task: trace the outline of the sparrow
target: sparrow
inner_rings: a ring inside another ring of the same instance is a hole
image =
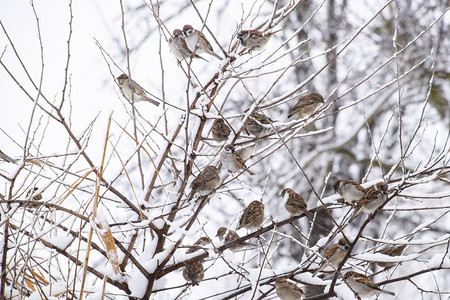
[[[244,161],[248,159],[255,153],[256,149],[256,143],[246,147],[242,147],[234,150],[236,151],[236,152]]]
[[[393,257],[402,255],[407,245],[405,244],[401,245],[387,246],[376,252],[377,253],[379,253],[387,255]],[[377,265],[383,268],[389,268],[395,265],[397,263],[393,262],[376,262]]]
[[[265,33],[260,31],[254,30],[243,30],[238,33],[237,37],[243,47],[249,49],[249,53],[253,51],[254,50],[259,51],[263,50],[273,34],[282,30],[278,30],[274,32],[267,32]]]
[[[306,95],[301,98],[300,99],[296,105],[291,109],[289,113],[288,118],[292,117],[295,114],[299,116],[301,118],[303,118],[312,114],[320,103],[324,103],[324,100],[322,96],[318,93],[314,92]]]
[[[334,185],[334,190],[347,202],[351,204],[352,204],[358,201],[362,198],[366,191],[367,190],[353,180],[337,180]]]
[[[192,52],[189,48],[186,42],[183,32],[179,29],[175,29],[173,32],[173,39],[169,37],[169,42],[168,40],[170,50],[179,61],[182,61],[183,59],[192,58],[204,59],[206,62],[207,60],[197,54]]]
[[[246,121],[244,125],[245,127],[245,132],[249,135],[253,135],[259,138],[264,136],[268,134],[272,129],[270,125],[273,121],[269,118],[262,114],[254,111]]]
[[[285,188],[281,193],[281,197],[284,198],[284,197],[287,192],[288,196],[288,197],[284,205],[284,206],[289,213],[294,216],[297,215],[303,214],[303,213],[307,214],[308,213],[307,206],[306,202],[303,197],[298,194],[293,190],[289,188]]]
[[[380,289],[380,287],[372,281],[368,279],[365,275],[353,271],[349,271],[344,275],[344,279],[348,286],[352,289],[355,294],[362,298],[368,298],[372,296],[377,295],[381,293],[389,294],[395,296],[395,293],[386,290]]]
[[[341,238],[338,242],[338,243],[333,245],[324,253],[323,258],[324,259],[321,263],[318,268],[313,274],[313,276],[315,276],[326,267],[331,265],[332,267],[336,269],[342,261],[346,255],[348,250],[350,247],[347,242],[344,238]]]
[[[202,260],[198,260],[190,263],[185,263],[184,270],[183,268],[182,274],[185,280],[192,283],[192,285],[199,285],[199,283],[204,277],[204,271],[203,264]],[[210,243],[210,239],[206,237],[202,237],[196,241],[193,246],[186,251],[187,254],[195,252],[199,250],[201,246],[204,246]]]
[[[201,196],[205,196],[209,194],[215,190],[220,186],[221,182],[220,175],[219,177],[220,170],[213,166],[206,166],[197,176],[192,182],[190,186],[191,188],[191,198],[195,193],[199,192]]]
[[[4,153],[0,150],[0,158],[3,159],[3,160],[14,164],[17,163],[17,160],[14,159],[10,157]]]
[[[303,291],[297,285],[286,280],[286,278],[278,278],[275,283],[276,291],[278,297],[282,300],[296,300],[300,299],[303,295]]]
[[[189,263],[186,263],[182,273],[185,280],[192,283],[192,285],[199,285],[199,283],[204,277],[204,273],[203,262],[200,260]]]
[[[354,212],[349,221],[350,222],[356,218],[362,211],[369,215],[373,213],[387,200],[388,192],[388,186],[385,182],[380,182],[367,189],[362,198],[356,203],[357,207],[356,207]]]
[[[27,197],[30,197],[39,189],[36,187],[33,188],[28,190],[27,195]],[[33,200],[38,201],[42,199],[43,198],[41,193],[38,194],[33,197]]]
[[[224,141],[227,140],[231,132],[231,130],[227,124],[226,123],[224,119],[220,118],[221,119],[216,119],[213,124],[211,130],[213,138],[220,141]]]
[[[154,105],[159,106],[159,102],[155,100],[148,97],[145,93],[143,88],[137,83],[131,79],[125,74],[121,74],[117,79],[122,92],[126,99],[131,102],[132,101],[136,102],[143,101],[148,101]]]
[[[237,229],[244,228],[250,229],[253,228],[257,228],[263,223],[264,219],[264,204],[259,201],[255,200],[250,203],[244,210],[239,222]]]
[[[220,60],[222,60],[222,58],[214,52],[212,47],[210,43],[202,32],[195,29],[190,25],[185,25],[183,28],[183,33],[185,37],[186,44],[191,51],[197,53],[206,53],[210,55],[214,56]]]
[[[194,253],[195,252],[202,248],[202,247],[207,245],[211,243],[211,240],[207,237],[201,237],[186,251],[186,254]]]
[[[220,159],[225,167],[232,173],[236,172],[240,170],[244,170],[251,174],[252,175],[256,175],[246,167],[245,162],[239,154],[235,151],[235,147],[234,146],[229,144],[225,146],[223,150],[220,154]]]
[[[236,232],[232,230],[228,230],[224,227],[220,227],[217,232],[217,236],[219,237],[219,240],[225,244],[229,243],[240,238],[240,237]],[[229,248],[232,252],[237,251],[245,247],[250,245],[249,243],[243,242],[235,245]]]

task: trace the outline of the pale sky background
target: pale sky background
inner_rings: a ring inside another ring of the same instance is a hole
[[[111,111],[116,120],[127,121],[128,117],[123,115],[125,103],[95,42],[96,38],[123,70],[127,73],[120,13],[120,1],[113,1],[106,3],[102,1],[75,1],[72,5],[73,17],[69,73],[71,86],[68,87],[72,101],[72,128],[76,134],[85,129],[98,113],[100,114],[95,126],[105,126]],[[47,98],[60,104],[67,58],[67,43],[69,31],[69,11],[67,1],[54,1],[45,0],[33,2],[39,21],[44,50],[44,77],[42,89]],[[36,27],[36,19],[29,1],[0,1],[0,18],[20,57],[34,81],[38,86],[41,70],[40,46]],[[0,128],[13,135],[15,140],[23,146],[25,135],[19,125],[26,126],[30,120],[33,104],[6,72],[4,68],[0,69],[0,78],[4,92],[2,96],[4,107],[1,113]],[[133,78],[148,91],[161,97],[161,69],[159,61],[157,34],[147,39],[138,50],[131,52],[130,57]],[[179,68],[165,41],[162,41],[162,49],[166,84],[165,88],[166,98],[172,103],[180,98],[180,92],[185,93],[185,76]],[[181,28],[189,19],[194,27],[201,25],[200,21],[193,8],[184,10],[182,15],[177,15],[177,4],[174,0],[173,11],[161,11],[161,18],[177,16],[166,23],[168,30]],[[14,54],[12,47],[8,45],[1,60],[27,91],[34,90]],[[133,13],[127,13],[125,17],[128,43],[131,48],[142,40],[144,32],[136,30],[145,26],[133,20]],[[222,29],[215,23],[224,20],[212,20],[208,23],[211,29],[219,36],[223,35],[232,37],[241,14],[235,14],[234,19],[229,16],[224,16],[230,26]],[[212,57],[209,64],[194,62],[193,68],[201,78],[209,78],[221,63]],[[10,156],[17,157],[22,155],[22,151],[9,140],[4,134],[0,132],[1,149]],[[137,103],[138,108],[143,114],[157,116],[162,111],[147,103]],[[150,27],[157,27],[156,21],[147,7],[135,12],[138,16],[147,15]],[[8,42],[2,31],[0,35],[0,48],[3,53]],[[53,126],[52,131],[53,138],[57,141],[59,126]],[[124,5],[143,5],[142,1],[124,1]],[[111,67],[114,77],[123,73],[113,65]],[[94,130],[94,137],[103,139],[102,130]],[[223,47],[228,46],[229,40],[221,41]],[[212,41],[215,52],[220,53],[218,48]],[[199,9],[204,8],[205,3],[199,3]],[[45,147],[50,144],[46,143],[42,151],[49,151]],[[121,43],[119,48],[116,38]],[[31,96],[36,97],[37,91]],[[65,108],[69,107],[66,100]]]
[[[120,111],[113,116],[117,119],[123,110],[123,100],[113,79],[94,39],[98,40],[124,71],[127,71],[125,59],[122,59],[121,51],[125,48],[119,49],[113,39],[119,38],[123,43],[120,14],[120,1],[115,1],[106,3],[99,1],[73,1],[73,33],[71,41],[71,57],[69,74],[71,83],[72,115],[73,131],[78,132],[83,129],[101,112],[97,125],[105,123],[111,112]],[[64,70],[67,58],[67,48],[69,13],[67,1],[53,1],[43,0],[34,3],[39,19],[44,50],[44,78],[42,90],[48,99],[60,103],[64,80]],[[38,85],[41,69],[40,47],[35,17],[29,1],[0,1],[0,19],[13,42],[31,77]],[[0,72],[0,78],[4,92],[2,96],[3,104],[0,121],[0,128],[10,133],[14,132],[15,138],[19,144],[23,144],[24,136],[18,124],[26,125],[30,120],[33,103],[20,91],[18,86],[2,68]],[[151,92],[161,97],[159,57],[157,39],[153,38],[148,40],[136,51],[132,52],[130,60],[134,79]],[[165,57],[165,72],[171,87],[166,92],[168,97],[176,96],[178,80],[170,81],[171,78],[179,79],[184,77],[179,71],[175,61],[165,41],[162,45]],[[14,55],[12,47],[8,46],[1,60],[12,72],[18,81],[29,91],[32,87]],[[2,151],[14,157],[22,153],[1,133]],[[127,35],[130,48],[142,38],[142,32],[136,33],[133,26],[138,26],[131,21]],[[156,112],[155,107],[144,103],[138,103],[139,109],[146,113]],[[7,43],[5,35],[0,33],[0,48],[3,52]],[[122,72],[112,65],[112,70],[115,78]],[[149,9],[145,8],[137,13],[151,14]],[[153,22],[152,26],[157,26],[156,21],[149,15],[149,22]],[[184,22],[176,22],[176,26],[182,26]],[[179,80],[180,86],[184,85],[184,80]],[[134,0],[133,5],[143,3]],[[132,18],[132,14],[127,14],[125,18]],[[36,97],[37,92],[31,96]],[[214,61],[217,67],[218,61]]]

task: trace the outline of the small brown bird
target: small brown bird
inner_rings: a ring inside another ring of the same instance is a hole
[[[231,130],[227,124],[226,123],[224,119],[220,118],[215,120],[212,126],[211,131],[213,138],[220,141],[224,141],[227,140],[231,132]]]
[[[255,30],[243,30],[238,33],[237,37],[243,47],[248,49],[249,53],[250,53],[255,50],[259,51],[263,50],[274,33],[275,33],[282,30],[278,30],[274,32],[263,32]]]
[[[362,198],[366,191],[367,190],[353,180],[337,180],[334,185],[334,190],[348,203],[352,204],[358,201]]]
[[[223,150],[220,154],[220,158],[222,162],[226,169],[227,169],[231,172],[234,173],[240,170],[244,170],[248,172],[249,174],[254,175],[256,175],[251,171],[249,170],[245,164],[245,162],[239,154],[235,151],[235,147],[232,145],[226,145]]]
[[[207,61],[206,59],[195,53],[190,50],[186,42],[185,37],[183,33],[180,29],[175,29],[173,32],[172,37],[174,38],[169,38],[169,42],[168,40],[170,50],[174,55],[177,59],[179,61],[190,58],[194,58],[201,59]]]
[[[407,244],[405,244],[401,245],[387,246],[376,252],[393,257],[402,255],[404,251],[406,248]],[[383,268],[389,268],[395,265],[397,263],[393,262],[376,262],[377,265]]]
[[[220,241],[224,243],[225,244],[229,243],[240,238],[240,237],[236,232],[232,230],[228,230],[224,227],[220,227],[217,232],[217,236],[219,237]],[[249,246],[251,244],[244,242],[242,242],[228,248],[228,249],[232,251],[236,251],[240,250],[245,247]]]
[[[306,95],[301,98],[298,102],[290,111],[288,118],[292,117],[295,114],[299,116],[301,118],[303,118],[312,114],[320,103],[324,103],[324,100],[322,96],[318,93],[314,92]]]
[[[143,101],[147,101],[153,104],[154,105],[159,106],[159,102],[153,99],[152,99],[146,95],[144,90],[141,86],[131,79],[125,74],[121,74],[118,78],[117,76],[118,83],[121,89],[123,94],[127,100],[131,102],[132,101],[136,102]]]
[[[268,134],[272,131],[272,128],[270,124],[274,122],[269,118],[262,114],[254,111],[246,121],[245,124],[245,132],[249,135],[253,135],[259,138],[260,138]]]
[[[377,284],[370,280],[363,274],[352,271],[348,271],[344,276],[344,279],[347,284],[353,291],[357,295],[362,298],[368,298],[372,296],[377,295],[381,293],[389,294],[395,296],[393,292],[381,289]]]
[[[349,222],[353,221],[362,211],[369,215],[373,213],[387,200],[388,192],[388,186],[385,182],[380,182],[367,189],[365,193],[361,199],[356,203],[357,207],[355,209],[353,214],[349,220]]]
[[[222,58],[214,52],[212,46],[201,31],[195,29],[190,25],[186,25],[183,27],[183,31],[187,45],[192,52],[199,53],[206,53],[215,57],[220,60],[222,60]]]
[[[211,243],[211,240],[207,237],[201,237],[186,251],[187,254],[196,252],[197,251],[201,249],[205,246]]]
[[[203,263],[200,259],[199,261],[195,261],[190,263],[186,263],[182,273],[185,280],[192,283],[192,285],[199,285],[199,283],[204,277],[204,270]]]
[[[192,197],[195,193],[199,192],[200,196],[205,196],[216,190],[220,186],[221,182],[220,175],[220,170],[213,166],[206,166],[203,171],[200,172],[197,176],[192,182],[190,186],[191,188],[191,192],[190,196]]]
[[[303,295],[303,291],[295,284],[290,282],[285,278],[278,278],[275,284],[277,296],[282,300],[300,300]]]
[[[328,266],[331,266],[336,269],[345,257],[349,248],[350,247],[345,239],[346,238],[341,238],[338,242],[338,243],[332,246],[324,253],[323,258],[324,259],[321,263],[318,268],[313,274],[313,276],[316,276],[317,274]]]
[[[248,159],[255,153],[256,149],[257,142],[255,143],[254,143],[249,146],[243,147],[234,150],[236,151],[236,152],[244,161]]]
[[[255,200],[250,203],[244,210],[239,222],[237,229],[244,228],[250,229],[252,228],[256,228],[260,227],[264,220],[264,204],[259,201]]]
[[[182,274],[185,280],[192,283],[192,285],[199,285],[199,283],[204,277],[204,269],[202,260],[198,260],[190,263],[185,263],[185,266],[182,272]],[[189,248],[186,252],[187,254],[195,252],[202,248],[200,246],[205,246],[210,243],[210,239],[206,237],[201,237],[195,242],[193,247]]]
[[[31,197],[39,188],[35,187],[27,191],[27,197]],[[34,195],[33,200],[39,201],[40,200],[43,198],[41,193],[40,193],[36,195]]]
[[[281,193],[281,197],[284,198],[286,193],[288,194],[288,197],[284,205],[284,206],[289,213],[294,216],[302,214],[308,214],[307,206],[306,202],[303,197],[298,194],[293,190],[289,188],[285,188]]]

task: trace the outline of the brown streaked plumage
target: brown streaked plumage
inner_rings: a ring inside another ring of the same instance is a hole
[[[249,170],[245,164],[245,162],[239,154],[235,151],[235,147],[230,144],[225,146],[223,150],[220,154],[220,158],[222,162],[226,169],[233,173],[237,172],[238,171],[243,170],[247,171],[247,172],[252,175],[256,175],[251,171]]]
[[[362,298],[368,298],[372,296],[377,295],[381,293],[389,294],[395,296],[393,292],[381,289],[379,286],[369,279],[364,275],[360,273],[352,271],[348,271],[344,276],[344,279],[347,284],[353,291],[357,295]]]
[[[206,166],[197,176],[192,182],[190,186],[191,188],[191,197],[198,192],[203,196],[207,195],[214,191],[220,186],[221,182],[220,175],[219,177],[220,170],[213,166]]]
[[[204,274],[203,261],[201,260],[190,262],[191,263],[186,263],[183,269],[182,274],[185,280],[192,283],[192,285],[199,285],[199,282],[204,279]],[[189,248],[186,252],[188,254],[193,253],[201,249],[202,246],[205,246],[211,242],[208,237],[201,237],[195,242],[193,246]]]
[[[258,112],[253,112],[246,121],[244,127],[245,125],[245,133],[249,135],[254,135],[254,136],[259,138],[264,136],[268,134],[272,131],[272,129],[270,125],[273,121],[269,118],[262,114]]]
[[[248,49],[249,53],[250,53],[255,50],[259,51],[263,50],[274,33],[275,33],[282,30],[278,30],[273,32],[264,32],[256,30],[243,30],[238,33],[237,37],[240,42],[241,46],[242,46]]]
[[[192,285],[199,285],[199,283],[204,277],[204,272],[203,263],[200,259],[199,261],[195,261],[190,263],[186,263],[182,273],[185,280],[192,283]]]
[[[264,204],[259,201],[255,200],[250,203],[244,210],[239,222],[237,229],[244,228],[250,229],[259,227],[263,222],[264,220]]]
[[[402,244],[404,245],[399,245],[387,246],[376,252],[393,257],[402,255],[404,251],[406,248],[407,244]],[[393,262],[376,262],[377,265],[383,268],[391,267],[395,265],[397,263]]]
[[[225,120],[221,118],[222,119],[216,119],[213,124],[211,130],[212,135],[214,139],[221,141],[227,140],[231,132],[231,130],[227,124],[226,124]]]
[[[219,237],[220,241],[224,243],[225,244],[229,243],[240,238],[240,237],[236,232],[232,230],[228,230],[224,227],[220,227],[217,232],[217,236]],[[250,245],[249,243],[243,242],[242,242],[228,248],[232,251],[236,251],[240,250],[245,247]]]
[[[303,291],[295,284],[290,282],[285,278],[278,278],[275,283],[276,291],[278,297],[282,300],[300,300],[303,295]]]
[[[304,213],[306,214],[308,213],[307,208],[307,204],[303,197],[298,194],[293,190],[289,188],[285,188],[281,193],[281,197],[284,198],[285,194],[287,193],[289,197],[284,205],[287,211],[291,214],[295,216],[295,215],[299,215]]]
[[[39,188],[35,187],[33,188],[28,190],[27,195],[27,197],[31,197]],[[43,198],[41,193],[38,194],[33,197],[33,200],[39,201],[40,200]]]
[[[337,180],[334,185],[334,190],[348,203],[352,204],[358,201],[362,198],[366,191],[366,189],[364,188],[356,182],[352,180]]]
[[[388,193],[388,186],[385,182],[380,182],[367,189],[365,193],[361,199],[356,203],[357,207],[355,208],[354,212],[349,220],[349,222],[353,221],[361,212],[365,212],[366,214],[370,215],[376,211],[387,199]]]
[[[154,105],[159,106],[159,102],[147,96],[143,88],[137,83],[133,80],[129,78],[130,77],[126,74],[121,74],[120,76],[116,78],[123,94],[126,99],[131,102],[147,101],[153,104]]]
[[[321,271],[328,266],[331,266],[336,269],[345,257],[349,248],[349,246],[345,238],[340,238],[342,239],[339,239],[338,243],[333,245],[325,252],[323,256],[324,260],[321,263],[318,268],[314,273],[313,276],[315,276]]]
[[[210,43],[202,32],[193,28],[192,26],[187,24],[183,26],[183,31],[187,45],[192,52],[199,53],[206,53],[210,55],[214,56],[221,61],[222,58],[214,52],[212,47]]]
[[[175,29],[173,32],[172,37],[169,39],[168,44],[169,42],[169,47],[171,51],[177,59],[179,61],[190,58],[194,58],[201,59],[206,61],[208,61],[196,53],[193,53],[189,48],[186,42],[185,37],[183,33],[180,29]]]
[[[295,114],[299,116],[301,118],[303,118],[312,114],[320,103],[324,103],[324,100],[322,96],[318,93],[314,92],[306,95],[301,98],[298,102],[290,111],[288,118],[292,117]]]

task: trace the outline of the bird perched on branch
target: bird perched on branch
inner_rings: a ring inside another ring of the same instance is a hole
[[[220,154],[220,158],[223,164],[229,171],[233,173],[238,171],[240,170],[244,170],[251,174],[252,175],[256,175],[246,167],[245,162],[239,154],[235,151],[235,147],[234,146],[229,144],[225,146],[223,150]]]
[[[192,198],[195,193],[199,192],[201,196],[205,196],[216,190],[220,186],[221,182],[220,175],[220,170],[213,166],[206,166],[197,176],[192,182],[190,186],[191,188],[191,192],[190,197]]]
[[[41,193],[34,195],[37,190],[39,190],[38,186],[33,188],[29,189],[27,193],[27,197],[29,197],[33,196],[33,200],[40,201],[38,200],[42,200],[42,198],[43,198]]]
[[[357,205],[349,221],[350,222],[353,220],[363,211],[367,214],[370,215],[376,211],[387,199],[388,193],[388,186],[385,182],[380,182],[367,189],[363,196],[356,204]]]
[[[203,264],[201,260],[197,261],[195,261],[190,263],[186,263],[182,273],[185,280],[192,283],[192,285],[199,285],[199,283],[204,277],[204,269]]]
[[[131,79],[130,79],[128,75],[124,74],[121,74],[118,78],[117,76],[118,83],[124,96],[128,101],[132,102],[147,101],[153,104],[154,105],[159,106],[159,102],[147,96],[143,88],[137,83]]]
[[[236,153],[241,157],[244,161],[250,158],[256,151],[256,147],[258,142],[255,142],[248,146],[237,148],[235,148]]]
[[[303,291],[295,284],[290,282],[285,278],[278,278],[275,283],[276,291],[278,297],[282,300],[300,300],[303,295]]]
[[[192,283],[192,285],[199,285],[199,283],[204,277],[204,269],[202,260],[198,260],[190,263],[185,263],[185,266],[182,272],[182,274],[185,280]],[[190,248],[186,251],[187,254],[195,252],[199,250],[201,246],[205,246],[210,243],[210,239],[206,237],[202,237],[194,243],[194,246]]]
[[[377,295],[381,293],[389,294],[395,296],[395,293],[390,291],[381,289],[379,286],[362,274],[353,271],[349,271],[344,275],[344,279],[347,284],[353,291],[356,295],[362,298],[368,298],[372,296]]]
[[[404,245],[399,245],[387,246],[376,252],[377,253],[379,253],[393,257],[402,255],[404,251],[406,248],[407,244],[402,244]],[[377,265],[383,268],[389,268],[395,265],[397,263],[393,262],[376,262]]]
[[[262,202],[255,200],[250,203],[244,210],[239,222],[237,229],[244,228],[250,229],[253,228],[257,228],[263,223],[264,219],[264,205]]]
[[[190,50],[186,42],[185,37],[183,33],[180,29],[175,29],[173,32],[172,37],[168,40],[170,50],[179,61],[182,61],[183,59],[194,58],[201,59],[207,61],[206,59],[195,53]]]
[[[211,130],[212,135],[214,139],[221,141],[223,141],[227,140],[231,132],[231,130],[227,124],[226,123],[224,119],[220,118],[221,119],[216,119],[213,123]]]
[[[264,136],[270,133],[272,129],[272,128],[270,124],[274,122],[269,118],[262,114],[257,112],[253,112],[246,121],[244,125],[245,127],[245,132],[249,135],[253,135],[259,138]]]
[[[240,237],[236,232],[232,230],[228,230],[224,227],[220,227],[217,232],[217,236],[219,237],[220,241],[224,243],[225,244],[229,243],[240,238]],[[236,251],[240,250],[245,247],[249,246],[250,244],[246,242],[242,242],[228,248],[232,251]]]
[[[334,189],[347,203],[352,204],[358,201],[362,198],[366,191],[367,190],[353,180],[337,180],[334,185]]]
[[[308,214],[307,205],[307,204],[303,197],[298,194],[293,190],[289,188],[285,188],[281,193],[281,197],[284,198],[286,193],[288,194],[288,197],[284,205],[284,206],[289,213],[294,216],[297,215],[303,214]]]
[[[333,245],[324,253],[323,258],[324,259],[321,263],[318,268],[313,274],[313,276],[316,276],[317,274],[328,266],[331,266],[336,269],[345,257],[350,247],[345,239],[346,238],[343,238],[339,239],[338,243]]]
[[[207,237],[201,237],[191,246],[189,248],[186,252],[188,254],[193,253],[201,249],[205,246],[211,243],[211,240]]]
[[[222,58],[214,52],[212,46],[201,31],[195,29],[190,25],[186,25],[183,27],[183,31],[187,45],[190,50],[195,53],[206,53],[215,57],[220,60],[222,60]]]
[[[322,96],[318,93],[314,92],[306,95],[301,98],[300,99],[296,105],[291,109],[289,113],[288,118],[292,117],[294,114],[300,117],[301,118],[303,118],[312,114],[320,103],[324,103],[324,100]]]
[[[273,32],[264,32],[256,30],[243,30],[238,33],[237,37],[243,47],[248,49],[249,53],[255,50],[259,51],[263,50],[274,33],[281,31],[282,30],[278,30]]]

